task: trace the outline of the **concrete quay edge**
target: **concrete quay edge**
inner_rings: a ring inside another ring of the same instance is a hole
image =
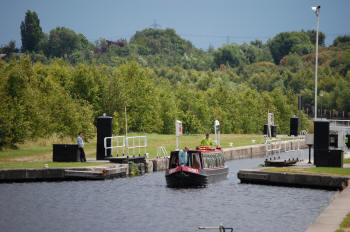
[[[255,169],[247,169],[241,170],[237,173],[237,177],[240,179],[241,183],[266,184],[265,185],[287,186],[300,187],[315,188],[320,189],[337,190],[341,190],[346,188],[349,184],[350,177],[332,175],[301,173],[275,172],[264,171],[264,168],[257,168]]]
[[[17,169],[0,169],[0,183],[23,182],[56,181],[75,180],[92,179],[103,179],[115,177],[122,177],[127,175],[129,170],[128,165],[123,165],[108,164],[101,166],[80,167],[60,168],[39,168]]]
[[[332,198],[330,203],[323,211],[315,221],[309,226],[305,232],[333,232],[340,228],[339,226],[347,214],[350,213],[350,186],[349,186],[341,192],[337,192]]]

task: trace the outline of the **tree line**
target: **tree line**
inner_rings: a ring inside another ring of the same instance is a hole
[[[22,48],[18,49],[13,41],[0,48],[0,52],[9,54],[8,58],[0,61],[0,147],[11,146],[26,140],[55,135],[63,137],[68,136],[74,137],[79,131],[84,131],[89,137],[94,135],[96,117],[104,113],[114,117],[114,134],[125,134],[125,107],[127,111],[128,130],[138,132],[171,134],[175,131],[174,124],[175,120],[182,120],[184,133],[201,133],[212,132],[214,120],[219,120],[222,127],[222,133],[261,133],[268,112],[274,113],[279,133],[289,133],[289,118],[297,113],[297,95],[301,94],[304,98],[303,129],[310,127],[306,112],[312,111],[314,89],[314,31],[282,32],[266,42],[254,41],[240,45],[234,43],[225,45],[216,50],[211,47],[206,51],[196,48],[188,41],[184,40],[172,29],[161,30],[149,28],[138,32],[128,41],[123,38],[117,41],[99,40],[93,45],[82,34],[78,34],[68,28],[58,27],[52,30],[48,36],[42,32],[39,19],[35,12],[27,11],[25,18],[21,25]],[[322,96],[318,103],[334,115],[344,111],[345,116],[350,116],[350,36],[338,36],[330,47],[324,46],[325,36],[321,32],[319,43],[321,47],[319,54],[319,92]],[[26,55],[14,56],[20,49]]]

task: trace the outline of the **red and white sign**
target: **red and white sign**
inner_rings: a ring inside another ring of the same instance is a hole
[[[182,169],[184,171],[191,172],[192,173],[199,174],[199,169],[191,168],[192,167],[183,166]]]
[[[182,122],[177,120],[176,121],[176,136],[181,136],[182,134]]]
[[[178,168],[169,169],[168,173],[169,171],[169,174],[174,174],[172,173],[179,172],[181,169],[181,167],[176,167]]]
[[[171,169],[169,169],[168,173],[171,174],[181,171],[181,170],[184,171],[196,174],[199,174],[199,169],[194,168],[185,166],[181,166]]]

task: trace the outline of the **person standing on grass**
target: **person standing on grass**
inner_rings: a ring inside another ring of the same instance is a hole
[[[84,142],[82,137],[83,135],[82,131],[81,133],[80,131],[77,138],[78,148],[80,152],[80,158],[81,162],[86,162],[86,159],[84,149]]]

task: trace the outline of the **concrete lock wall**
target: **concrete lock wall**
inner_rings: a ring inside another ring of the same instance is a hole
[[[265,156],[266,152],[266,148],[265,144],[260,144],[256,145],[246,146],[234,148],[228,148],[224,149],[224,154],[225,160],[247,159],[257,158],[261,158]],[[300,138],[299,143],[300,149],[306,149],[307,147],[304,140]],[[286,141],[291,144],[292,149],[296,149],[298,145],[298,141],[294,140],[290,141]],[[282,143],[281,148],[281,153],[284,152],[284,146]]]
[[[227,148],[223,149],[225,160],[248,159],[265,157],[266,152],[266,148],[265,144],[260,144],[256,145],[246,146],[241,147],[231,148]],[[165,157],[167,158],[151,159],[146,160],[145,169],[147,173],[166,170],[168,168],[169,162],[169,158]],[[296,140],[292,140],[287,142],[291,144],[291,149],[296,149],[298,145],[298,141]],[[300,139],[299,142],[300,149],[305,149],[308,147],[305,143],[304,139]],[[284,152],[284,145],[282,145],[281,148],[281,152]]]
[[[153,164],[153,171],[160,171],[168,169],[169,159],[170,158],[161,158],[159,159],[153,159],[151,160]]]
[[[152,173],[154,169],[153,166],[153,161],[151,160],[146,160],[145,168],[147,173]]]
[[[15,169],[14,170],[8,169],[0,170],[0,182],[22,181],[26,181],[45,180],[57,180],[64,179],[65,175],[64,173],[64,169],[57,168],[51,169]]]

